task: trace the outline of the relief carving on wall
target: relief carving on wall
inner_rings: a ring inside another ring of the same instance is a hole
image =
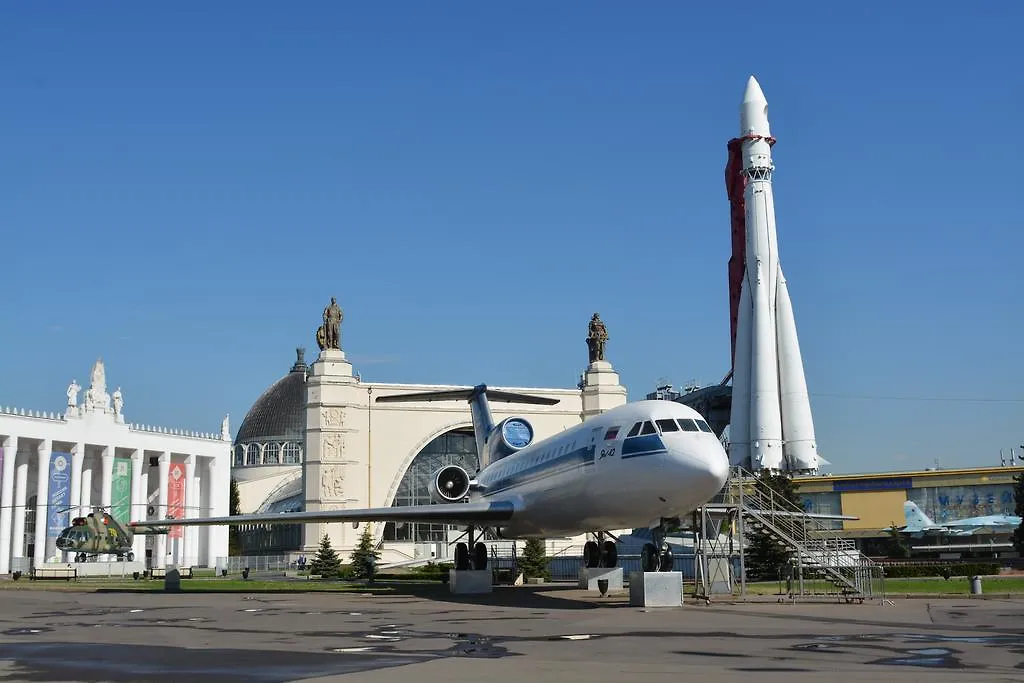
[[[324,433],[322,436],[320,460],[324,462],[337,462],[343,460],[344,446],[344,436],[340,433]]]
[[[320,476],[321,482],[321,498],[342,498],[344,494],[343,475],[343,466],[335,465],[322,467]]]
[[[323,407],[321,410],[321,419],[322,427],[326,429],[339,429],[343,427],[344,423],[344,410],[340,407]]]

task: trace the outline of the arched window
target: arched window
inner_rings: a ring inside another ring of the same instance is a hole
[[[302,450],[300,444],[293,442],[288,442],[284,444],[282,451],[282,464],[301,464],[302,460]]]
[[[274,442],[266,444],[264,451],[263,464],[279,464],[279,460],[280,444]]]
[[[240,467],[245,464],[245,450],[246,450],[244,445],[238,445],[235,449],[234,466]]]
[[[246,465],[260,465],[260,448],[259,444],[253,443],[248,445]]]
[[[413,460],[398,487],[393,506],[424,505],[431,503],[428,487],[430,476],[441,467],[452,464],[461,466],[473,477],[479,467],[473,431],[465,429],[451,431],[437,437],[427,444]],[[383,540],[422,543],[447,541],[447,525],[421,523],[389,522],[384,527]]]

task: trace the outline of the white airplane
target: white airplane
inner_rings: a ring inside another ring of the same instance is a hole
[[[559,400],[491,389],[479,385],[471,389],[379,396],[377,403],[466,400],[470,403],[481,470],[471,473],[456,465],[443,466],[431,474],[430,493],[434,504],[341,510],[251,514],[222,517],[134,521],[129,526],[218,525],[259,523],[290,524],[306,522],[371,521],[426,522],[468,526],[468,542],[455,545],[455,569],[486,569],[487,548],[473,539],[476,528],[489,529],[500,539],[546,538],[595,533],[598,540],[585,543],[584,556],[587,567],[616,567],[616,543],[603,540],[608,530],[647,527],[655,532],[641,553],[644,571],[670,571],[673,557],[664,539],[664,527],[712,498],[725,484],[729,471],[728,455],[705,420],[693,409],[671,401],[643,400],[617,407],[534,443],[534,428],[522,417],[508,417],[495,424],[488,401],[552,405]]]

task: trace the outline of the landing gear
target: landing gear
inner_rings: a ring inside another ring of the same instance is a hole
[[[455,568],[457,571],[476,570],[486,570],[488,563],[487,548],[485,544],[481,542],[474,542],[474,529],[470,528],[468,532],[469,543],[462,542],[456,543],[455,554]],[[472,553],[470,553],[470,547],[472,547]]]
[[[613,568],[617,566],[617,547],[614,541],[603,540],[604,532],[597,532],[598,541],[587,541],[584,546],[584,566],[588,568]]]
[[[665,572],[674,570],[674,558],[669,545],[665,540],[664,519],[658,526],[651,529],[654,542],[645,544],[641,552],[641,569],[645,572]]]

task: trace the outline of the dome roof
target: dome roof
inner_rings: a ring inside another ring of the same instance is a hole
[[[236,444],[256,442],[277,441],[295,441],[304,442],[306,421],[306,391],[305,384],[307,367],[304,361],[304,349],[297,350],[297,359],[290,372],[271,385],[255,402],[243,420],[234,439]]]

